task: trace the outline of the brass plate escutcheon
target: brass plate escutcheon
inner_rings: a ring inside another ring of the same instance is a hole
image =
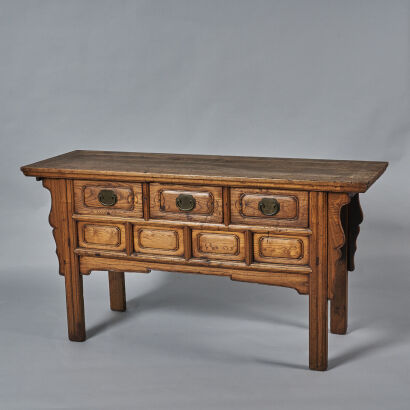
[[[188,194],[180,194],[176,199],[176,204],[178,208],[182,211],[188,212],[193,210],[194,209],[196,205],[196,201],[194,197],[192,195]]]
[[[117,199],[117,194],[112,190],[106,189],[102,189],[99,193],[98,195],[98,199],[101,204],[105,206],[113,206],[117,203],[118,197]]]
[[[272,216],[276,215],[279,211],[280,209],[280,205],[278,201],[274,198],[263,198],[259,201],[258,206],[261,213],[267,216]]]

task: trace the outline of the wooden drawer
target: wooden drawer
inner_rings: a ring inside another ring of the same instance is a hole
[[[82,181],[76,180],[74,186],[75,212],[81,214],[93,214],[119,216],[125,216],[142,218],[143,214],[142,207],[142,189],[141,184],[124,183],[120,182],[90,181]],[[104,196],[101,197],[102,194],[108,195],[109,200],[113,199],[112,204],[104,204]]]
[[[114,224],[90,222],[78,222],[78,242],[80,247],[85,248],[119,251],[124,251],[126,247],[125,225],[121,224]]]
[[[309,261],[309,237],[301,237],[278,235],[274,235],[262,233],[255,233],[253,236],[254,262],[258,262],[271,263],[288,264],[307,265]]]
[[[226,232],[206,230],[192,230],[192,251],[193,257],[200,258],[204,258],[214,260],[226,260],[239,261],[244,260],[245,257],[244,232]]]
[[[308,193],[303,191],[290,191],[257,189],[251,189],[231,188],[231,222],[235,224],[276,225],[274,226],[303,227],[308,227]],[[278,209],[274,209],[275,214],[271,215],[267,215],[262,212],[265,201],[278,204]]]
[[[184,255],[184,251],[183,228],[167,228],[147,226],[142,226],[134,225],[133,231],[134,233],[134,249],[136,253],[152,254],[157,255],[165,255],[182,256]]]
[[[152,183],[150,186],[150,217],[154,218],[175,220],[188,221],[195,221],[219,223],[223,221],[223,212],[222,187],[195,186],[175,185]],[[177,203],[180,196],[190,196],[193,200],[193,209],[188,211],[181,210]]]

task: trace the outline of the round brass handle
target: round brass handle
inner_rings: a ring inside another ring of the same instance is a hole
[[[108,189],[103,189],[99,192],[98,197],[98,199],[101,204],[105,206],[114,206],[117,202],[118,198],[116,193],[112,190]]]
[[[188,212],[193,210],[194,209],[196,205],[196,201],[194,197],[192,195],[188,194],[180,194],[176,199],[176,204],[178,208],[182,211]]]
[[[271,216],[275,215],[279,212],[280,208],[280,205],[278,201],[274,198],[263,198],[259,201],[258,206],[261,213],[267,216]]]

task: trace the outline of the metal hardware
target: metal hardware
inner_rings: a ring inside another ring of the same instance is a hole
[[[113,190],[107,189],[103,189],[99,192],[98,197],[98,199],[101,204],[105,206],[112,206],[116,204],[118,199],[116,194]]]
[[[271,216],[275,215],[279,212],[280,208],[280,205],[278,201],[274,198],[263,198],[259,201],[258,206],[261,213],[267,216]]]
[[[194,209],[196,205],[196,201],[194,197],[192,195],[188,194],[180,194],[176,199],[176,204],[178,208],[182,211],[188,212],[193,210]]]

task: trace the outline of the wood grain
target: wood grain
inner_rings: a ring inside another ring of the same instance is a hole
[[[272,272],[271,273],[261,272],[249,272],[238,269],[217,268],[189,265],[167,264],[156,263],[155,260],[149,261],[137,261],[125,259],[120,259],[105,258],[83,255],[80,258],[80,266],[82,274],[88,274],[92,271],[100,271],[113,270],[131,272],[149,273],[152,270],[186,273],[197,273],[224,276],[230,276],[232,280],[263,284],[273,285],[297,289],[299,293],[304,294],[308,292],[309,276],[304,274]]]
[[[141,184],[135,184],[119,182],[93,181],[74,181],[75,213],[91,215],[93,214],[102,215],[132,217],[142,218],[143,214],[142,207],[142,189]],[[111,206],[105,206],[101,204],[98,198],[100,191],[105,189],[112,190],[117,196],[117,202]]]
[[[108,271],[109,283],[110,305],[111,310],[116,311],[121,311],[121,312],[126,310],[126,302],[125,283],[125,279],[124,272]]]
[[[254,260],[257,262],[293,264],[305,265],[309,264],[309,250],[310,246],[308,237],[299,237],[280,235],[274,235],[263,233],[254,233],[253,238]]]
[[[344,245],[340,248],[340,257],[334,266],[329,266],[329,272],[332,268],[334,274],[332,283],[333,291],[332,290],[333,297],[330,303],[330,331],[334,334],[346,334],[348,325],[348,274],[347,263],[348,243],[345,241]],[[342,207],[340,213],[341,224],[346,237],[348,230],[348,208],[350,204]],[[329,255],[329,261],[331,260],[330,253]],[[329,230],[329,235],[331,235],[331,230]],[[335,254],[331,251],[330,251],[333,256]]]
[[[342,249],[345,244],[346,240],[345,232],[344,232],[341,220],[341,213],[342,207],[346,205],[350,202],[350,198],[348,194],[338,193],[329,193],[328,197],[328,275],[329,291],[328,293],[329,299],[333,299],[335,290],[335,278],[338,272],[344,272],[345,265],[344,256],[342,253]]]
[[[81,220],[78,224],[78,242],[80,247],[98,249],[106,249],[118,251],[125,251],[126,247],[126,239],[125,224],[109,224],[90,222],[82,222]]]
[[[245,259],[245,240],[243,232],[220,232],[201,230],[194,230],[192,232],[192,252],[193,256],[198,258],[235,260],[239,261]]]
[[[70,272],[70,251],[68,225],[68,214],[66,189],[66,180],[49,179],[43,179],[43,186],[48,189],[51,195],[51,207],[49,217],[49,222],[53,229],[53,234],[56,244],[56,252],[59,263],[59,271],[60,275],[65,275],[65,273]]]
[[[222,188],[217,187],[177,185],[157,184],[150,184],[150,214],[151,218],[156,218],[173,220],[192,221],[215,222],[223,222],[223,209]],[[181,211],[176,204],[176,199],[181,194],[185,194],[192,195],[196,202],[195,208],[190,212]]]
[[[134,249],[136,253],[162,255],[184,256],[184,233],[183,228],[163,228],[148,226],[144,226],[134,225],[133,229],[134,235]]]
[[[70,270],[65,276],[66,301],[68,328],[68,335],[70,340],[80,342],[86,339],[83,288],[83,279],[79,267],[79,256],[73,252],[77,245],[77,229],[75,221],[71,218],[74,212],[74,192],[73,181],[67,179],[66,184],[66,194],[68,227],[70,250]]]
[[[232,223],[244,223],[254,225],[270,225],[294,227],[308,227],[308,193],[306,192],[257,189],[251,189],[231,188],[231,219]],[[275,215],[271,216],[267,216],[262,213],[259,208],[259,202],[264,198],[273,198],[278,201],[280,208],[279,212]]]
[[[159,181],[177,183],[193,182],[197,184],[227,186],[266,186],[295,189],[340,192],[364,192],[377,180],[387,167],[388,162],[315,159],[301,159],[202,155],[137,153],[125,152],[94,151],[74,151],[21,167],[22,172],[29,176],[86,179],[142,181]]]
[[[313,232],[311,249],[310,254],[310,264],[312,268],[309,284],[309,368],[312,370],[326,370],[328,365],[328,293],[327,258],[327,193],[313,192],[310,195],[310,225]]]
[[[225,276],[237,281],[287,287],[309,295],[309,368],[316,370],[326,370],[328,357],[328,299],[331,299],[330,328],[333,333],[344,334],[347,328],[348,270],[354,270],[354,256],[359,227],[363,217],[357,193],[365,192],[386,169],[387,162],[323,160],[110,152],[96,151],[74,151],[63,155],[22,167],[24,174],[44,179],[43,184],[51,192],[52,204],[49,218],[55,240],[60,272],[65,277],[68,332],[70,340],[81,341],[86,339],[82,275],[95,271],[108,271],[111,310],[126,310],[124,271],[149,273],[155,270]],[[275,198],[280,204],[279,213],[270,216],[264,215],[258,207],[262,198]],[[189,211],[181,211],[175,201],[180,194],[193,195],[196,207]],[[98,200],[101,189],[110,189],[116,194],[116,204],[106,207]]]
[[[79,255],[83,255],[92,256],[125,259],[135,261],[144,261],[149,262],[154,261],[160,264],[172,265],[173,263],[178,264],[216,268],[235,269],[241,269],[251,273],[256,271],[261,272],[280,272],[287,273],[308,274],[312,272],[310,265],[297,265],[274,263],[252,263],[247,266],[245,261],[241,261],[201,257],[192,257],[188,260],[179,256],[142,253],[134,253],[129,256],[124,253],[113,251],[78,248],[73,251]]]

